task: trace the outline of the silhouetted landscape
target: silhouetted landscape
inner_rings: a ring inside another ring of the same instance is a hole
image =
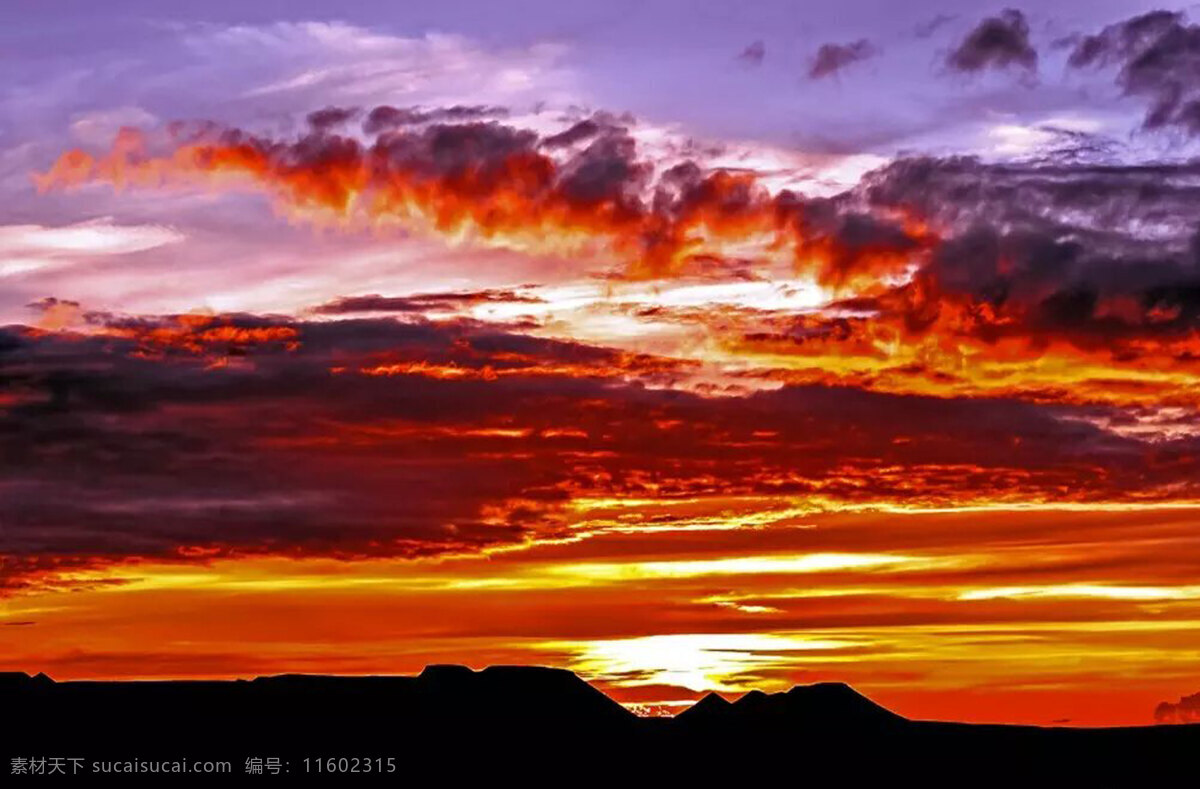
[[[90,759],[230,759],[234,778],[242,778],[247,758],[277,758],[281,780],[335,783],[364,779],[402,781],[407,776],[601,776],[752,779],[780,772],[800,785],[918,785],[1143,786],[1192,775],[1200,745],[1200,725],[1085,729],[911,721],[884,708],[842,683],[820,683],[773,694],[753,691],[732,702],[712,693],[673,718],[640,718],[567,670],[522,666],[493,666],[478,672],[462,666],[437,665],[416,676],[357,677],[286,675],[232,681],[56,682],[42,674],[0,673],[0,700],[11,727],[4,740],[5,759],[38,755]],[[312,760],[343,757],[394,758],[394,767],[354,776],[314,775]]]

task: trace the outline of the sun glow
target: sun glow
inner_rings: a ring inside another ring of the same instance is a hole
[[[803,664],[808,653],[815,662],[824,662],[840,651],[858,646],[856,641],[824,638],[812,638],[796,634],[716,634],[657,635],[637,638],[580,642],[547,642],[539,645],[540,649],[555,651],[564,650],[574,655],[571,666],[585,677],[619,682],[627,687],[660,684],[680,687],[695,691],[734,692],[762,684],[755,682],[755,669],[775,664],[778,654],[789,653],[794,663]]]

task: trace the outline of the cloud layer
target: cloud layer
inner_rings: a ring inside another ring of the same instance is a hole
[[[1200,475],[1200,172],[1191,160],[1194,26],[1176,12],[1098,19],[1096,9],[963,10],[959,19],[916,8],[868,14],[853,0],[797,18],[791,5],[765,3],[691,15],[687,32],[652,3],[600,24],[570,3],[524,17],[496,9],[449,27],[422,23],[454,5],[415,9],[405,23],[241,22],[182,23],[113,36],[108,6],[50,47],[23,32],[2,64],[0,189],[14,215],[0,232],[0,499],[0,625],[1,669],[51,669],[65,676],[235,675],[249,671],[409,671],[425,662],[546,662],[579,669],[628,701],[675,703],[712,688],[731,692],[819,679],[847,679],[914,717],[1141,722],[1159,699],[1178,697],[1200,610],[1194,539]],[[1191,716],[1188,697],[1159,711],[1166,720]]]

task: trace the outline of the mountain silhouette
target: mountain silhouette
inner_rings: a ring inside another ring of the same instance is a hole
[[[857,731],[900,725],[904,719],[863,696],[846,684],[829,682],[795,687],[786,692],[769,694],[753,689],[731,704],[716,694],[709,694],[695,705],[677,716],[676,720],[691,727],[715,727],[766,728],[791,731],[838,728]]]
[[[722,719],[732,706],[730,702],[715,692],[710,692],[693,705],[682,711],[674,717],[674,721],[690,723],[701,722],[705,723]]]
[[[787,774],[802,786],[1141,786],[1193,777],[1200,746],[1200,725],[1078,729],[911,721],[884,708],[843,683],[820,683],[771,694],[753,690],[732,702],[711,693],[673,718],[640,718],[568,670],[523,666],[494,666],[478,671],[458,665],[431,665],[415,676],[337,676],[285,675],[226,681],[55,682],[43,674],[0,673],[0,704],[10,730],[0,741],[4,758],[71,757],[92,761],[125,759],[225,759],[234,769],[221,783],[264,778],[242,774],[248,759],[275,758],[291,784],[337,785],[338,776],[312,772],[313,760],[348,757],[392,759],[392,770],[374,770],[370,779],[569,779],[642,781],[742,782]]]

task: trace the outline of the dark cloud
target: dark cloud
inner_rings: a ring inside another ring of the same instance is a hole
[[[857,62],[865,60],[878,54],[879,49],[865,38],[854,42],[842,44],[827,43],[822,45],[810,62],[808,77],[815,80],[838,74],[843,69]]]
[[[372,135],[405,127],[434,123],[459,123],[490,118],[502,118],[508,116],[508,110],[504,107],[481,105],[456,105],[448,107],[434,108],[413,107],[399,108],[384,105],[373,108],[369,113],[363,124],[364,133]]]
[[[805,232],[812,245],[827,248],[832,271],[838,274],[832,279],[847,278],[869,270],[872,264],[885,257],[909,258],[919,256],[922,244],[894,218],[859,209],[840,198],[807,200],[801,209]]]
[[[905,206],[940,224],[958,227],[988,218],[997,223],[1069,228],[1073,233],[1146,244],[1158,238],[1170,245],[1187,244],[1200,223],[1196,218],[1200,203],[1200,162],[1121,164],[1060,163],[1052,162],[985,163],[973,157],[918,157],[901,159],[867,175],[862,188],[871,203],[878,206]]]
[[[308,114],[306,120],[310,127],[315,131],[319,132],[328,131],[343,125],[358,115],[360,111],[356,108],[344,108],[331,106]]]
[[[458,310],[470,306],[485,303],[522,303],[529,304],[542,303],[542,299],[512,290],[502,289],[487,289],[489,290],[428,293],[397,297],[387,297],[376,294],[340,298],[314,308],[314,313],[329,315],[376,312],[417,313]]]
[[[1084,347],[1142,340],[1185,341],[1200,328],[1200,259],[1197,255],[1197,219],[1200,214],[1200,163],[1128,166],[1058,163],[986,164],[971,158],[936,159],[903,159],[867,176],[862,187],[867,200],[877,206],[910,210],[935,222],[943,236],[919,277],[945,296],[964,298],[992,309],[1021,311],[1021,319],[1007,328],[1030,336],[1064,335]]]
[[[594,138],[606,130],[606,125],[595,119],[588,118],[578,122],[562,132],[547,137],[541,142],[544,148],[554,149],[573,146],[577,143]]]
[[[214,318],[128,319],[110,324],[102,335],[62,335],[12,328],[0,332],[0,376],[6,405],[0,417],[5,531],[0,556],[6,574],[53,569],[62,563],[128,557],[182,558],[190,549],[214,555],[245,552],[405,555],[464,550],[523,538],[531,528],[552,522],[540,512],[563,496],[552,489],[562,476],[541,460],[519,461],[503,452],[507,438],[487,432],[509,427],[540,407],[563,414],[571,402],[603,393],[602,379],[637,374],[638,358],[573,343],[558,343],[455,324],[400,323],[393,321],[282,322],[248,315]]]
[[[947,55],[946,64],[950,70],[965,73],[977,73],[989,69],[1005,69],[1016,66],[1029,72],[1036,72],[1039,57],[1029,38],[1030,32],[1028,23],[1023,13],[1015,9],[1006,9],[997,16],[986,19],[973,29],[957,47]]]
[[[545,243],[550,254],[563,255],[557,236],[587,249],[606,248],[627,278],[654,279],[721,267],[722,243],[758,233],[773,235],[822,281],[844,282],[848,274],[863,274],[878,260],[900,266],[899,253],[911,250],[911,238],[890,255],[874,255],[875,262],[853,256],[854,240],[840,238],[835,221],[818,228],[805,215],[828,212],[788,189],[774,194],[754,171],[702,168],[683,150],[678,164],[665,166],[643,156],[629,128],[633,118],[597,113],[550,137],[495,121],[408,124],[407,112],[384,106],[369,113],[366,126],[380,130],[373,141],[316,130],[289,141],[266,138],[241,130],[207,126],[188,136],[188,157],[155,159],[127,139],[101,159],[78,152],[64,157],[38,182],[43,189],[113,178],[114,173],[179,171],[180,179],[202,181],[219,173],[241,173],[289,205],[345,217],[358,213],[454,235],[466,231],[497,244],[516,235],[531,253]],[[703,225],[708,240],[697,245],[695,229]]]
[[[1049,140],[1041,146],[1043,152],[1030,158],[1049,165],[1065,163],[1110,162],[1117,160],[1122,145],[1113,138],[1097,133],[1062,127],[1051,123],[1043,123],[1036,126],[1036,130],[1048,136]]]
[[[653,164],[639,160],[635,140],[623,129],[600,135],[571,160],[562,170],[559,186],[564,196],[573,203],[586,205],[607,204],[635,215],[641,211],[641,196],[647,188],[654,173]]]
[[[618,115],[608,112],[600,111],[578,121],[563,131],[543,138],[540,144],[542,148],[551,150],[572,148],[583,142],[591,142],[601,137],[627,137],[629,128],[635,124],[635,119],[629,114]]]
[[[503,174],[512,157],[533,152],[539,139],[536,133],[493,122],[471,122],[460,124],[436,124],[417,131],[398,131],[381,135],[374,147],[374,153],[384,158],[393,168],[429,177],[459,177],[477,173],[485,177]],[[301,152],[300,157],[307,161],[311,160]]]
[[[1187,24],[1182,12],[1154,11],[1104,28],[1100,33],[1080,38],[1069,57],[1070,65],[1077,68],[1118,65],[1118,83],[1126,95],[1147,98],[1151,103],[1143,122],[1146,128],[1177,127],[1191,134],[1200,134],[1200,26]]]
[[[97,332],[85,335],[9,327],[0,332],[0,499],[4,522],[0,567],[10,587],[85,564],[138,558],[189,562],[224,555],[414,556],[464,551],[557,535],[564,527],[558,507],[572,495],[663,496],[782,494],[860,501],[912,496],[926,503],[980,495],[1100,499],[1194,495],[1198,448],[1184,440],[1150,445],[1106,432],[1082,418],[1106,412],[1010,401],[885,395],[844,387],[798,386],[734,397],[708,398],[669,386],[688,370],[682,363],[567,342],[539,339],[463,322],[368,320],[304,321],[245,315],[113,318]]]
[[[81,306],[79,302],[72,300],[60,299],[53,297],[46,297],[30,303],[26,306],[31,309],[38,312],[46,312],[61,307],[65,307],[78,310]]]
[[[765,43],[761,40],[756,40],[750,44],[738,55],[737,59],[743,63],[752,66],[760,66],[765,59],[766,53]]]
[[[1189,696],[1184,696],[1175,703],[1164,701],[1157,706],[1154,713],[1156,723],[1200,723],[1200,692]]]

